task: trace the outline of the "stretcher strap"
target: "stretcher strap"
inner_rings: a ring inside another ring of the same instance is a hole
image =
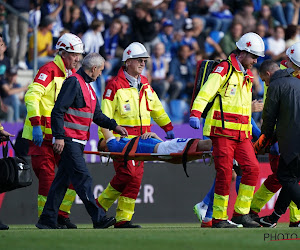
[[[192,140],[189,140],[184,150],[183,149],[182,160],[183,168],[185,173],[188,178],[190,176],[187,173],[187,166],[188,156],[188,152],[191,147],[196,140],[198,144],[198,141],[200,140],[194,139],[190,139]]]
[[[124,165],[125,169],[127,167],[128,157],[129,156],[134,156],[135,153],[137,149],[138,144],[140,137],[135,137],[133,138],[127,143],[122,152],[123,155],[124,153]]]

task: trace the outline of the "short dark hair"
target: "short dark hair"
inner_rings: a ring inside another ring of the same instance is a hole
[[[259,72],[260,74],[264,74],[268,71],[275,71],[276,68],[278,68],[278,64],[274,61],[270,59],[266,60],[261,64],[261,65],[259,69]]]
[[[102,151],[100,146],[102,141],[103,139],[104,141],[104,138],[100,138],[98,142],[98,144],[97,148],[99,152]]]

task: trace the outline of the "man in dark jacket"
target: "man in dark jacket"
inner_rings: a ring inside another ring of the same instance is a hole
[[[55,153],[61,154],[61,159],[59,163],[59,169],[51,186],[44,209],[36,226],[40,229],[57,229],[56,225],[59,207],[70,183],[72,183],[76,192],[83,202],[93,222],[94,228],[107,228],[115,223],[115,217],[107,218],[104,210],[96,205],[95,198],[92,191],[92,179],[83,157],[83,150],[89,138],[90,125],[93,122],[100,126],[114,131],[122,136],[128,136],[126,129],[118,125],[115,120],[109,118],[102,113],[95,93],[90,85],[90,83],[96,80],[101,74],[104,67],[104,59],[97,53],[92,53],[83,58],[82,67],[74,74],[66,79],[56,101],[51,114],[51,123],[52,133],[55,140],[53,147]]]
[[[276,125],[276,136],[278,140],[280,151],[281,152],[277,174],[278,179],[282,187],[280,194],[275,205],[274,211],[272,215],[260,218],[260,225],[267,227],[276,227],[277,222],[282,214],[284,213],[292,200],[300,209],[300,187],[298,183],[300,180],[300,132],[300,80],[293,76],[294,69],[289,68],[285,70],[280,70],[277,64],[270,60],[263,62],[260,68],[260,75],[263,81],[269,85],[263,113],[263,123],[260,137],[255,146],[256,151],[267,145],[273,137],[275,125]]]

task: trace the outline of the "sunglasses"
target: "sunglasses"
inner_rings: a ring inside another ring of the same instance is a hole
[[[136,59],[137,62],[141,64],[141,63],[145,63],[146,65],[147,61],[146,59],[142,59],[138,58],[140,59]]]

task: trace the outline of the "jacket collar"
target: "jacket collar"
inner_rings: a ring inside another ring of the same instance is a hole
[[[76,73],[82,76],[82,77],[86,83],[94,82],[93,81],[93,79],[85,73],[85,72],[82,67],[76,72]]]
[[[243,73],[239,65],[239,63],[237,59],[235,54],[233,52],[229,57],[229,61],[231,61],[232,65],[235,69],[237,71]],[[250,69],[247,69],[246,71],[246,75],[247,75],[251,78],[253,78],[253,75]]]

